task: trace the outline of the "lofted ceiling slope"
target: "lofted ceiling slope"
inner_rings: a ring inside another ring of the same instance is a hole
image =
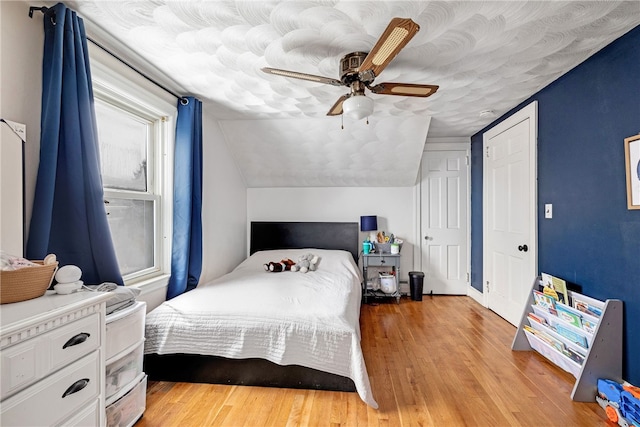
[[[428,137],[468,137],[640,23],[640,2],[634,1],[331,1],[270,1],[84,0],[65,2],[89,23],[124,45],[150,65],[151,74],[170,76],[177,92],[197,96],[206,104],[206,112],[219,120],[227,142],[249,187],[340,186],[413,186],[417,178],[421,152]],[[376,95],[368,92],[376,105],[368,123],[344,118],[326,116],[328,109],[349,89],[261,73],[261,67],[273,67],[339,79],[339,60],[345,53],[370,50],[393,17],[412,18],[421,29],[376,81],[431,84],[440,85],[438,92],[427,98]],[[488,109],[493,115],[479,116]]]

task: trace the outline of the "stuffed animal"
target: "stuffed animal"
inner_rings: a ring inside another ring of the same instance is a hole
[[[298,271],[302,273],[306,273],[309,271],[314,271],[317,269],[317,265],[319,260],[318,256],[309,253],[304,255],[299,256],[298,261],[295,265],[291,267],[291,271]]]
[[[265,271],[270,272],[278,272],[287,271],[291,270],[296,263],[290,259],[284,259],[279,262],[270,262],[264,265]]]

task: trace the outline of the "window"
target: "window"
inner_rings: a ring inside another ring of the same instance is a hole
[[[108,220],[122,276],[140,275],[153,270],[159,265],[156,250],[156,225],[160,223],[155,214],[161,210],[156,208],[161,201],[161,195],[155,189],[153,169],[154,149],[154,122],[136,112],[127,111],[96,98],[95,105],[101,161],[101,167]]]
[[[121,273],[127,285],[144,281],[169,274],[170,270],[171,191],[172,159],[173,134],[172,130],[175,114],[175,106],[160,101],[143,87],[133,87],[135,82],[115,76],[112,68],[96,67],[92,61],[94,95],[104,195],[108,221]]]

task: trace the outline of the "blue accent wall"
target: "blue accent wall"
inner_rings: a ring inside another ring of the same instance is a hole
[[[624,301],[624,345],[623,378],[640,386],[640,210],[627,210],[624,162],[624,138],[640,133],[640,26],[638,26],[491,124],[471,138],[471,278],[473,287],[482,291],[482,134],[534,100],[538,100],[538,269],[582,286],[582,293],[598,299],[616,298]],[[544,206],[553,203],[553,219],[544,219]]]

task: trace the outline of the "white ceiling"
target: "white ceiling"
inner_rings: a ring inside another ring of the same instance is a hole
[[[407,186],[414,185],[426,137],[468,137],[640,23],[640,2],[636,1],[487,1],[264,1],[84,0],[65,2],[91,25],[96,25],[152,65],[151,74],[170,76],[178,93],[198,96],[205,104],[205,111],[219,119],[225,138],[249,187],[306,186]],[[326,117],[327,110],[349,89],[265,74],[259,68],[267,66],[339,79],[338,62],[345,53],[370,50],[393,17],[411,18],[422,27],[418,33],[375,81],[436,84],[441,88],[428,99],[368,94],[375,102],[375,110],[368,123],[344,119],[344,131],[341,127],[341,117]],[[495,117],[479,117],[484,110],[494,111]]]

